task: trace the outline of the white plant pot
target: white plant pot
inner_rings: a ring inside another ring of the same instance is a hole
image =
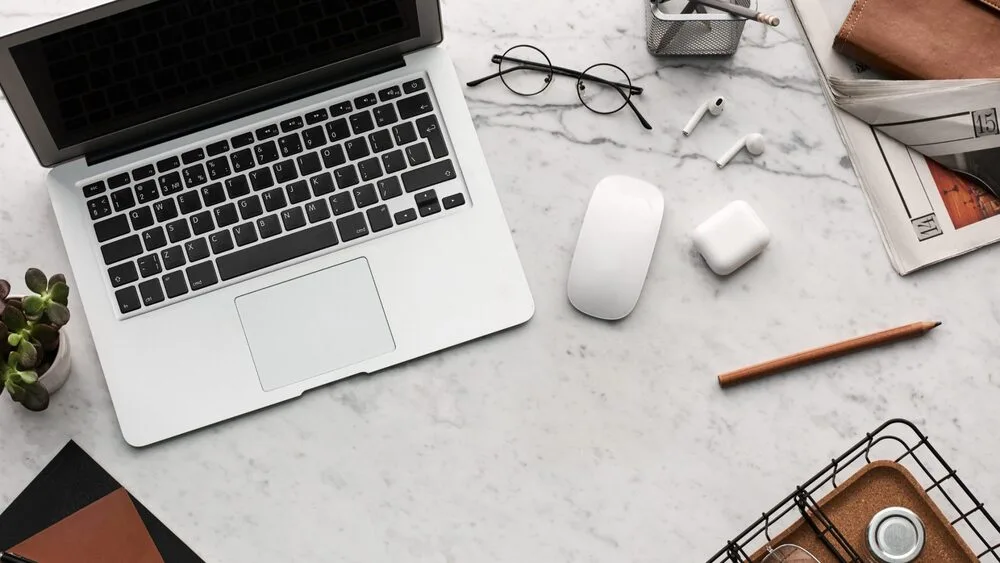
[[[50,395],[59,390],[65,383],[70,375],[71,367],[70,341],[68,336],[65,331],[60,331],[59,336],[60,340],[57,353],[49,369],[39,378],[39,382],[46,388]]]

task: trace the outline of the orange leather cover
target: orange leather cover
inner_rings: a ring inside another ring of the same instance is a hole
[[[846,56],[896,78],[923,79],[1000,78],[1000,0],[856,0],[834,41],[834,49]]]
[[[165,563],[126,491],[120,488],[13,547],[10,551],[39,562],[53,563]]]

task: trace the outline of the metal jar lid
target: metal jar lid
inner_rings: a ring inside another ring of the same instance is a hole
[[[885,563],[908,563],[915,560],[923,550],[925,537],[923,524],[917,515],[908,509],[899,507],[892,507],[881,511],[874,516],[867,529],[868,545],[872,553],[881,561]]]

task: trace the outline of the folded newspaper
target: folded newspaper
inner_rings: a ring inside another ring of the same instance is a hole
[[[869,203],[894,268],[903,275],[923,267],[963,254],[1000,240],[1000,122],[996,108],[1000,107],[1000,80],[961,80],[907,81],[883,80],[873,71],[833,51],[833,38],[851,7],[853,0],[791,0],[822,76],[822,86],[835,107],[836,122]]]

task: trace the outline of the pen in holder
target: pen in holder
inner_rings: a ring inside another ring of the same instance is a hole
[[[690,3],[686,0],[643,0],[645,11],[647,48],[651,54],[659,56],[716,55],[732,56],[736,51],[747,19],[704,6]],[[735,4],[751,9],[755,7],[755,0],[734,0]]]

